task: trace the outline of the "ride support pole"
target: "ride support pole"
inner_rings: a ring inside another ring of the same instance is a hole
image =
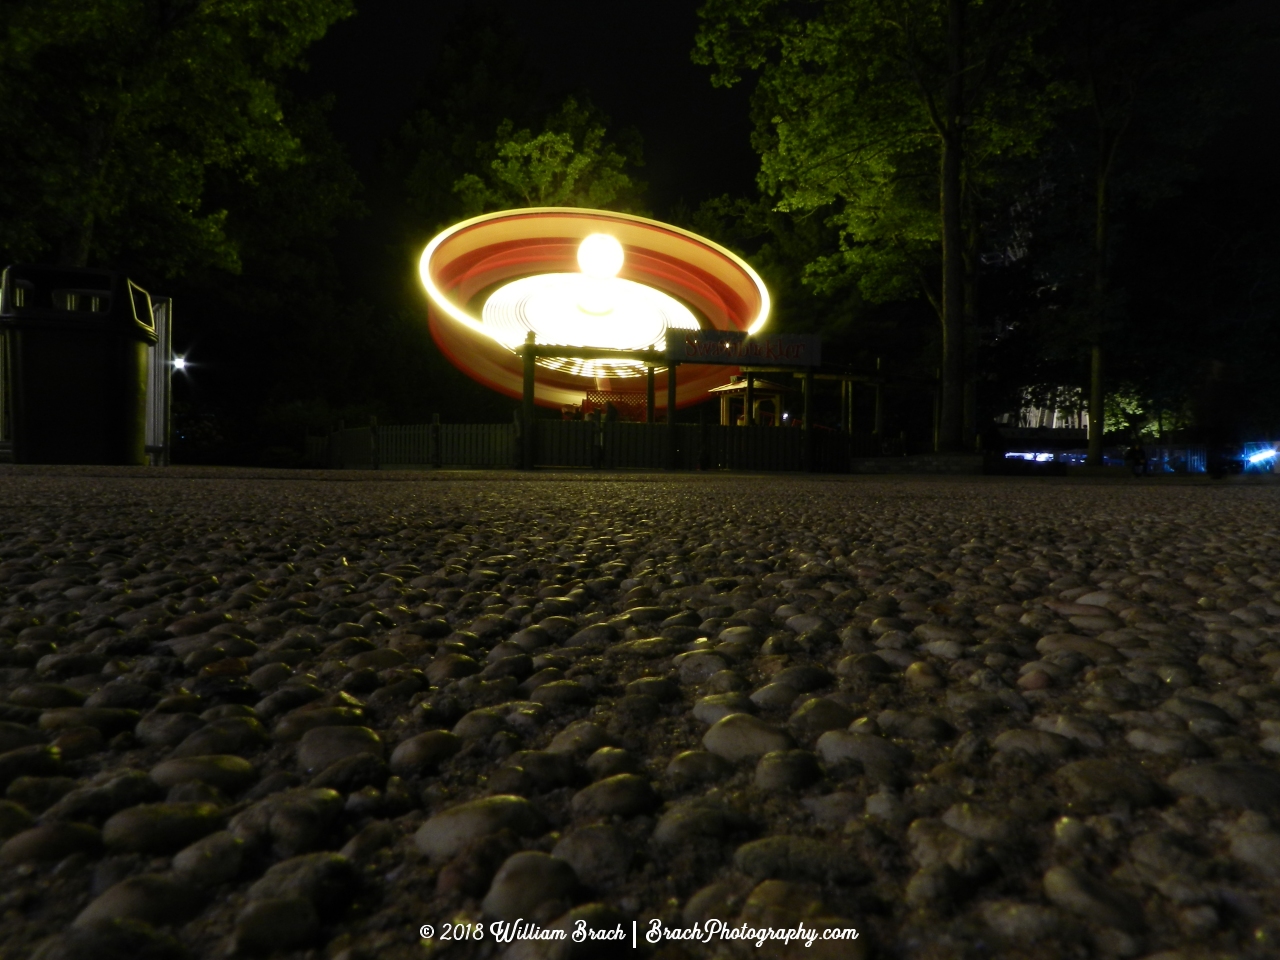
[[[532,331],[527,334],[523,352],[523,402],[522,415],[523,445],[522,468],[528,470],[533,470],[536,445],[535,426],[534,379],[536,360],[536,337]]]

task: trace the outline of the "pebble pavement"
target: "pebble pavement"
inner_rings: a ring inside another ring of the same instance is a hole
[[[857,941],[780,945],[662,943],[650,958],[1257,958],[1280,956],[1280,490],[1268,484],[1070,480],[465,474],[352,474],[6,468],[0,481],[0,958],[131,960],[264,956],[345,960],[502,957],[518,960],[646,955],[615,943],[444,941],[445,924],[521,920],[550,929],[611,929],[656,917],[676,929],[709,922],[859,930]]]

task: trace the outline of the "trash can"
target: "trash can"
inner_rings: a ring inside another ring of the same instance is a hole
[[[148,461],[145,446],[148,350],[157,340],[149,294],[116,272],[16,265],[6,268],[0,280],[0,440],[9,442],[13,463],[145,465]]]

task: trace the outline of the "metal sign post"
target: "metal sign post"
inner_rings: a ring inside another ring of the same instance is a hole
[[[523,456],[522,468],[528,470],[533,469],[536,446],[535,425],[535,383],[534,379],[537,354],[535,345],[536,339],[535,334],[531,331],[527,334],[523,358],[523,420],[522,424]]]
[[[172,428],[171,398],[174,363],[172,348],[172,299],[163,297],[152,297],[152,313],[157,339],[156,343],[148,347],[148,377],[145,434],[145,448],[152,466],[168,466],[171,460]]]
[[[675,413],[676,409],[676,392],[677,382],[675,371],[678,361],[671,361],[668,367],[667,374],[667,411],[668,433],[668,469],[675,470],[678,466],[678,438]]]

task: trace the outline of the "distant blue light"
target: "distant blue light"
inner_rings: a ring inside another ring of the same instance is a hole
[[[1052,462],[1054,459],[1054,454],[1050,452],[1005,452],[1005,459],[1018,459],[1026,461],[1041,462]]]
[[[1248,461],[1255,464],[1277,456],[1277,451],[1274,449],[1265,449],[1249,456]]]

